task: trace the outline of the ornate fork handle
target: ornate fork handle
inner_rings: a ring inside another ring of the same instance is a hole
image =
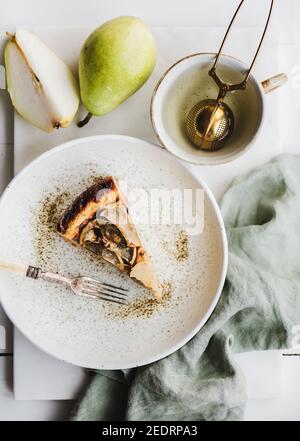
[[[26,273],[26,277],[34,279],[41,279],[50,282],[55,282],[65,284],[69,286],[71,286],[72,279],[68,278],[60,275],[56,273],[49,272],[45,272],[40,268],[32,266],[28,266]]]
[[[0,261],[0,268],[6,270],[22,275],[35,280],[40,279],[49,282],[53,282],[66,285],[72,290],[74,294],[85,297],[122,304],[128,304],[127,298],[128,290],[111,284],[101,282],[90,277],[80,276],[72,278],[65,277],[55,273],[44,271],[38,267]]]

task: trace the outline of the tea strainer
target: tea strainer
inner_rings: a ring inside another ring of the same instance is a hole
[[[261,39],[254,57],[249,69],[243,81],[237,84],[227,84],[221,80],[216,71],[216,67],[222,52],[225,43],[233,23],[245,0],[242,0],[239,5],[232,19],[226,32],[219,51],[216,56],[214,64],[208,73],[213,79],[219,88],[217,99],[206,99],[196,104],[190,111],[186,119],[186,131],[190,140],[196,147],[210,151],[218,150],[223,147],[225,143],[230,137],[234,129],[234,116],[232,110],[224,101],[227,94],[238,90],[245,90],[253,67],[259,53],[267,31],[273,8],[274,0],[271,0],[270,9],[264,30]]]

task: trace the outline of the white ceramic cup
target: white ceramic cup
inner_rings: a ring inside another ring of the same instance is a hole
[[[216,54],[212,53],[201,53],[188,56],[178,61],[167,70],[156,86],[151,101],[151,119],[154,130],[161,144],[177,157],[191,163],[202,165],[216,165],[228,162],[237,158],[249,149],[261,128],[264,116],[264,99],[261,86],[251,73],[245,91],[238,91],[228,94],[225,100],[233,112],[235,121],[234,130],[232,136],[221,150],[211,152],[196,148],[187,137],[185,129],[185,122],[187,115],[193,106],[200,101],[209,98],[216,98],[218,94],[218,89],[214,81],[208,73],[213,64]],[[222,55],[217,66],[217,72],[224,82],[235,84],[243,80],[248,69],[246,65],[234,57]]]

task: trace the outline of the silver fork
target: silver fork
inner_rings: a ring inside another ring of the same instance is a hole
[[[128,294],[128,290],[114,285],[98,281],[89,277],[82,276],[71,278],[65,277],[55,273],[43,271],[42,269],[37,267],[11,263],[0,261],[0,268],[8,270],[36,280],[37,279],[41,279],[48,282],[57,282],[69,286],[74,293],[80,296],[112,302],[124,305],[129,303],[127,299]]]

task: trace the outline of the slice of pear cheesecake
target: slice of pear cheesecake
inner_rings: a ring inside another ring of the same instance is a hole
[[[161,297],[161,287],[157,279],[151,259],[142,244],[141,240],[130,216],[127,204],[114,177],[108,176],[100,179],[76,198],[63,213],[58,224],[58,232],[64,239],[89,250],[115,266],[121,271],[125,271],[134,279],[153,292],[158,301]]]

